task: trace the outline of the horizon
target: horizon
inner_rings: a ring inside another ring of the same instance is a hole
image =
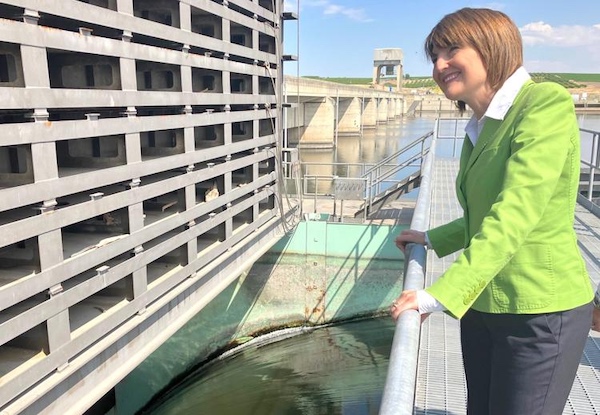
[[[530,72],[530,74],[536,74],[561,75],[573,75],[571,74],[580,75],[600,75],[600,72]],[[353,76],[349,77],[339,76],[331,76],[309,75],[301,75],[301,77],[309,77],[330,78],[353,79],[372,79],[372,77],[364,76]],[[410,75],[410,78],[432,78],[432,75]],[[386,79],[396,79],[393,77],[389,77]]]
[[[284,10],[299,13],[299,20],[284,22],[284,53],[298,56],[298,61],[284,63],[285,75],[348,78],[372,78],[374,50],[385,48],[398,48],[403,50],[403,73],[413,77],[431,77],[431,64],[427,62],[423,49],[423,41],[433,26],[445,15],[464,7],[486,7],[506,13],[520,29],[524,46],[524,66],[530,72],[553,73],[600,74],[600,49],[596,45],[600,43],[600,14],[591,12],[598,7],[597,0],[577,0],[555,3],[550,7],[543,0],[530,0],[526,2],[515,0],[482,3],[474,1],[459,2],[451,1],[442,4],[434,0],[406,1],[400,6],[390,0],[379,0],[376,5],[364,0],[285,0]]]

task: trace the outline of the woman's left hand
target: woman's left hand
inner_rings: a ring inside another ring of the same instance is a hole
[[[396,237],[395,242],[396,246],[404,253],[406,250],[406,245],[409,243],[417,243],[423,245],[425,244],[425,232],[409,229],[405,229]]]
[[[596,308],[594,308],[593,312],[593,316],[592,325],[591,329],[595,331],[600,332],[600,309]]]
[[[401,294],[392,304],[390,309],[393,319],[397,320],[398,316],[404,311],[409,309],[418,310],[418,304],[416,290],[404,290]]]

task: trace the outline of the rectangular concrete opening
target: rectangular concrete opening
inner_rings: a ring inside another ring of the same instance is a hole
[[[276,46],[275,38],[271,36],[267,35],[263,33],[259,33],[259,50],[263,52],[274,54],[276,51],[275,44]]]
[[[272,135],[274,132],[275,119],[271,118],[267,119],[263,119],[259,120],[259,136],[265,136]]]
[[[134,10],[134,16],[170,26],[179,27],[179,1],[175,0],[134,0],[133,4]]]
[[[180,154],[184,152],[184,136],[183,129],[177,129],[173,130],[149,131],[140,133],[141,150],[142,156],[145,159],[168,156],[176,154]]]
[[[265,199],[262,199],[259,203],[259,214],[262,214],[275,208],[275,196],[272,194]]]
[[[252,139],[252,134],[253,130],[252,125],[252,121],[244,121],[240,122],[236,122],[232,123],[232,141],[237,142]]]
[[[10,43],[0,42],[0,86],[5,87],[25,87],[24,81],[22,64],[20,50],[18,45]]]
[[[196,204],[211,201],[224,194],[224,180],[223,176],[219,176],[195,184],[196,196]]]
[[[183,245],[171,250],[157,259],[151,262],[147,266],[147,273],[148,289],[151,289],[165,279],[179,270],[188,263],[187,258],[187,244]],[[147,252],[153,249],[165,249],[160,245],[167,242],[168,239],[174,237],[182,231],[180,230],[174,230],[148,242],[144,245]]]
[[[253,214],[254,208],[250,207],[241,212],[233,217],[233,232],[238,232],[249,224],[253,222]],[[240,199],[243,200],[249,197],[245,197]]]
[[[181,75],[179,66],[167,64],[144,61],[136,61],[136,67],[137,89],[140,91],[172,91],[181,92]]]
[[[14,146],[0,147],[0,187],[11,187],[26,184],[33,183],[34,179],[33,164],[32,160],[31,145],[18,145]]]
[[[222,39],[222,18],[192,6],[191,9],[191,24],[192,32],[218,39]]]
[[[274,80],[270,78],[264,77],[259,77],[259,94],[264,95],[275,95],[274,88]]]
[[[225,223],[220,223],[214,227],[198,236],[197,240],[197,244],[198,256],[200,257],[203,251],[207,251],[212,248],[216,245],[222,242],[226,239],[225,232]],[[206,221],[212,220],[210,216],[206,215],[199,218],[196,222],[199,223]]]
[[[231,22],[230,29],[230,41],[231,43],[247,47],[252,49],[252,30],[247,27],[237,23]]]
[[[115,136],[106,136],[57,141],[56,144],[56,150],[58,162],[59,176],[66,176],[95,170],[123,165],[127,163],[126,156],[125,135],[117,135]]]
[[[223,79],[222,72],[213,70],[198,68],[192,68],[192,86],[193,92],[222,93],[223,91]]]
[[[183,189],[170,192],[143,201],[144,222],[144,226],[148,226],[154,223],[169,217],[185,210],[184,195]]]
[[[48,341],[46,331],[46,325],[43,323],[31,329],[0,346],[0,377],[4,378],[8,374],[13,371],[26,371],[28,364],[32,364],[37,361],[44,358],[48,352]],[[17,313],[17,308],[12,311]],[[8,315],[5,310],[5,315]]]
[[[33,275],[41,270],[37,238],[31,238],[25,240],[10,244],[0,248],[0,286],[6,285],[18,280]]]
[[[120,68],[118,58],[114,57],[59,51],[48,51],[48,64],[50,79],[50,84],[52,88],[95,89],[101,89],[116,90],[121,89]]]
[[[113,211],[104,213],[65,227],[61,229],[63,250],[63,256],[65,259],[82,255],[103,247],[115,241],[129,233],[129,217],[127,208],[123,208]]]
[[[194,132],[195,146],[196,150],[218,146],[223,145],[224,143],[224,124],[215,124],[217,125],[202,126],[194,127]]]

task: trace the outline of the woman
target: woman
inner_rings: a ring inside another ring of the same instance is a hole
[[[437,281],[425,290],[403,292],[390,309],[394,318],[407,309],[417,309],[423,314],[443,310],[461,320],[461,340],[468,391],[467,409],[469,415],[544,415],[561,414],[569,394],[592,320],[592,290],[573,227],[575,202],[578,190],[580,154],[579,131],[571,95],[556,83],[534,83],[522,65],[522,43],[518,27],[504,14],[494,10],[465,8],[445,16],[432,30],[425,41],[425,50],[433,65],[433,77],[448,99],[457,101],[462,112],[468,105],[474,114],[467,126],[456,185],[457,196],[464,212],[462,218],[424,233],[412,230],[403,231],[396,239],[396,244],[403,252],[407,243],[427,244],[440,257],[463,249],[462,253]]]

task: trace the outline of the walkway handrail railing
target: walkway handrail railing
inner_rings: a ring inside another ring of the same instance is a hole
[[[389,367],[379,413],[381,415],[409,415],[413,414],[421,320],[419,312],[415,310],[408,310],[401,313],[397,321],[390,356]],[[415,209],[411,223],[411,228],[424,231],[428,229],[431,200],[431,177],[433,160],[435,156],[436,136],[434,135],[429,152],[424,161],[421,171],[422,179]],[[426,251],[422,245],[408,244],[405,256],[405,268],[403,289],[423,289],[425,280]],[[434,131],[438,131],[438,120]]]
[[[397,157],[403,154],[407,151],[419,145],[421,146],[421,152],[425,152],[425,140],[433,135],[433,131],[430,131],[405,146],[394,153],[388,156],[381,160],[363,173],[365,176],[370,174],[380,169],[384,165],[389,164],[395,161]]]
[[[376,197],[382,191],[381,184],[391,177],[395,175],[400,171],[408,167],[419,166],[422,168],[423,161],[430,150],[427,144],[428,140],[433,136],[433,130],[423,135],[394,153],[388,156],[366,171],[361,177],[366,180],[365,208],[370,209]],[[409,154],[404,162],[396,162],[399,157],[403,156],[415,147],[420,147],[420,151],[416,154]],[[392,168],[388,168],[391,164]]]
[[[379,193],[403,181],[398,178],[398,173],[406,169],[413,169],[417,171],[422,167],[423,161],[429,151],[428,144],[434,132],[430,131],[397,151],[376,163],[348,163],[328,162],[324,163],[318,162],[301,162],[302,180],[302,187],[295,190],[305,197],[332,196],[336,198],[333,183],[341,178],[352,179],[364,182],[364,193],[361,198],[364,198],[366,208],[370,208]],[[336,173],[328,174],[310,174],[314,166],[320,167],[325,166],[334,169]],[[284,171],[291,171],[291,162],[283,161]],[[327,192],[319,192],[317,184],[323,184],[323,188],[328,188]],[[343,176],[337,176],[338,170],[342,172]],[[313,186],[314,190],[309,192],[309,185]],[[405,177],[410,177],[410,171]]]

